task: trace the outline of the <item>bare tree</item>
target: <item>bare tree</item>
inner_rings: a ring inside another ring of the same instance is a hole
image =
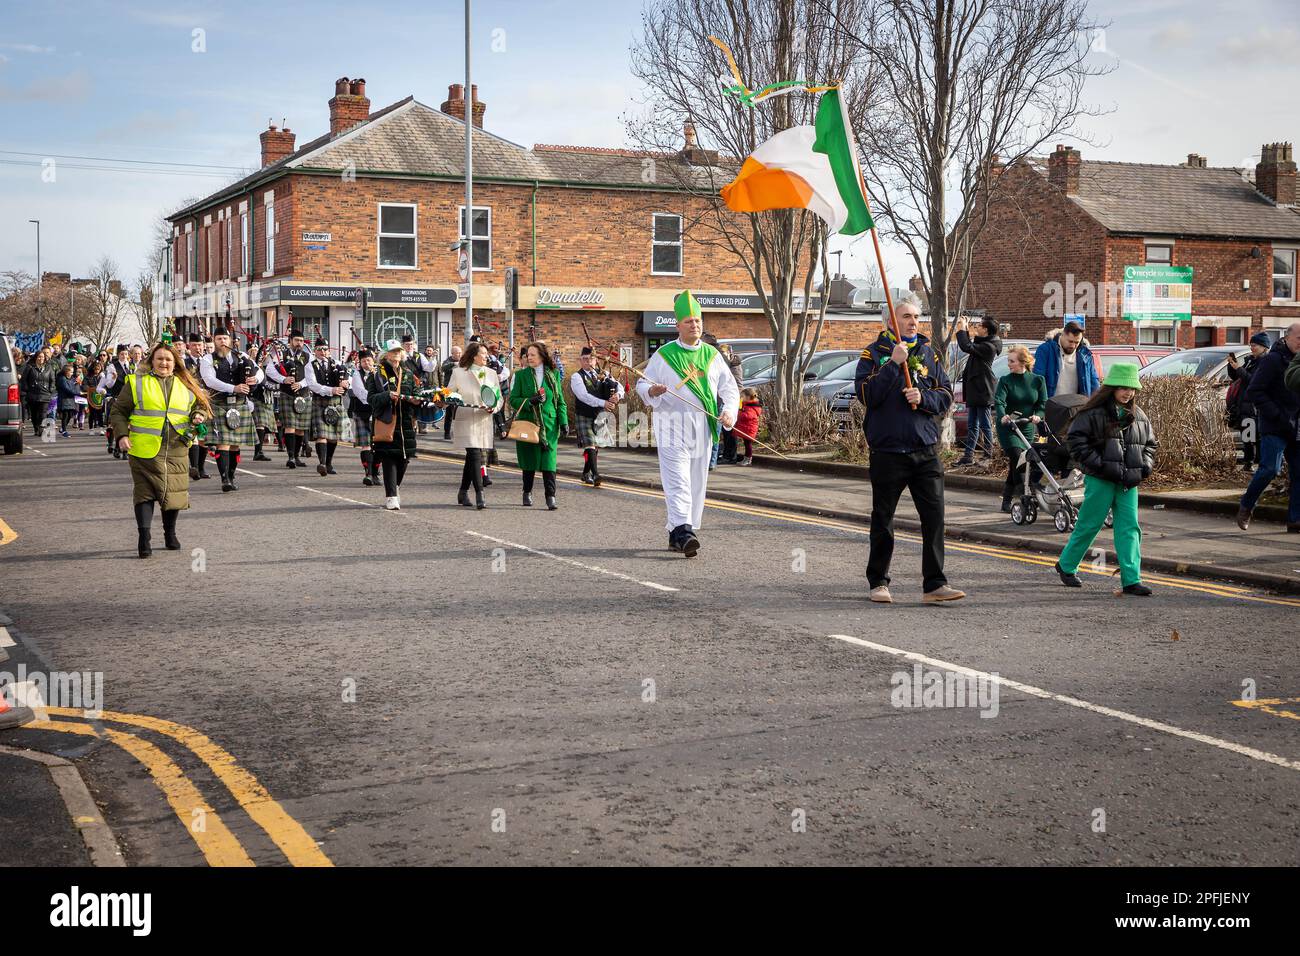
[[[868,188],[883,231],[906,245],[926,286],[936,354],[947,354],[949,313],[962,311],[969,282],[973,249],[988,221],[990,205],[1009,187],[997,168],[1025,160],[1051,139],[1069,134],[1079,140],[1078,122],[1099,112],[1081,99],[1086,79],[1110,70],[1089,60],[1089,47],[1103,27],[1088,17],[1086,0],[877,0],[878,14],[870,34],[838,13],[832,0],[815,0],[823,9],[834,13],[839,29],[870,54],[879,70],[882,95],[858,130]]]
[[[130,304],[135,311],[145,343],[160,342],[163,330],[163,324],[155,299],[155,277],[147,270],[141,270],[135,280],[134,296]]]
[[[647,108],[625,118],[629,139],[653,154],[672,155],[689,123],[687,163],[659,163],[659,180],[673,176],[678,187],[704,200],[685,207],[701,211],[684,217],[683,230],[688,240],[726,250],[742,265],[762,303],[777,352],[776,401],[784,407],[793,406],[810,352],[816,348],[825,318],[825,295],[819,309],[810,309],[815,274],[826,275],[826,225],[810,211],[785,210],[739,215],[726,208],[718,191],[735,176],[741,159],[777,132],[814,121],[817,97],[799,92],[747,108],[721,89],[732,82],[726,59],[708,37],[714,35],[730,46],[743,79],[752,88],[785,80],[839,81],[850,118],[862,116],[868,108],[870,59],[857,38],[870,31],[869,0],[834,0],[826,4],[792,0],[654,0],[643,13],[641,35],[632,48],[632,70],[648,90]],[[691,134],[717,151],[692,149]],[[802,295],[802,307],[795,310],[796,295]]]
[[[82,288],[89,301],[89,309],[80,327],[74,331],[89,338],[95,351],[109,347],[118,339],[121,328],[122,311],[126,304],[116,262],[107,256],[102,256],[95,265],[91,278],[93,282]]]
[[[34,275],[21,270],[10,270],[0,274],[0,329],[15,332],[29,332],[39,329],[37,314],[37,289]]]

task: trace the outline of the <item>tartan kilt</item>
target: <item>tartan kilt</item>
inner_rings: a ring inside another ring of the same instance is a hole
[[[294,409],[294,402],[295,394],[285,393],[280,396],[280,420],[285,428],[306,432],[310,430],[313,425],[315,397],[304,387],[299,394],[305,396],[308,400],[306,409],[300,413]]]
[[[342,425],[344,418],[341,396],[336,396],[328,399],[318,396],[313,398],[310,428],[310,434],[313,441],[340,441],[342,436]],[[332,425],[327,422],[324,417],[325,410],[331,407],[335,408],[338,413],[338,420]]]
[[[372,418],[353,415],[351,419],[353,426],[353,445],[361,447],[367,447],[371,445],[372,439]]]
[[[213,446],[222,444],[243,447],[252,447],[256,442],[254,419],[254,413],[248,409],[246,400],[242,400],[232,405],[220,400],[215,401],[213,406],[214,416],[208,436],[204,440],[205,445]],[[239,412],[239,425],[232,428],[226,421],[227,412],[233,408]]]
[[[596,443],[595,438],[595,418],[589,419],[575,414],[577,446],[581,448],[594,447]]]
[[[265,428],[272,432],[276,431],[276,416],[272,403],[254,401],[254,410],[253,415],[255,428]]]

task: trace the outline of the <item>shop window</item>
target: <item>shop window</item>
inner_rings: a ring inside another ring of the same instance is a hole
[[[680,216],[669,214],[653,214],[652,260],[652,275],[682,275],[682,229]]]
[[[1174,342],[1174,329],[1168,325],[1163,327],[1145,327],[1139,329],[1139,344],[1145,345],[1172,346]]]
[[[378,268],[405,269],[417,268],[417,204],[379,204],[378,254]]]
[[[1214,343],[1214,327],[1210,326],[1199,326],[1194,329],[1194,347],[1198,348],[1212,346]]]
[[[1246,344],[1246,329],[1239,327],[1230,327],[1225,330],[1225,344]]]
[[[492,269],[491,236],[491,211],[489,207],[474,207],[472,227],[472,270],[477,271],[486,271]],[[459,238],[463,241],[467,239],[465,227],[465,207],[461,206],[458,211],[459,219]]]

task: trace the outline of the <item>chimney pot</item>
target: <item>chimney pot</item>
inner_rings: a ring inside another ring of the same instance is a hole
[[[1055,151],[1048,157],[1048,181],[1067,195],[1076,194],[1078,190],[1081,155],[1079,150],[1058,144]]]
[[[687,121],[684,125],[684,136],[686,147],[691,148],[696,146],[696,132],[693,122]]]
[[[336,82],[336,96],[349,95],[351,91],[350,82],[349,78],[345,77],[340,77]]]
[[[365,80],[360,78],[354,81],[342,76],[336,82],[336,94],[329,102],[330,122],[330,134],[336,136],[366,121],[370,113],[370,101],[364,94]]]
[[[1256,189],[1279,205],[1294,206],[1297,202],[1297,167],[1292,158],[1292,143],[1274,143],[1262,145],[1260,162],[1256,167],[1255,183]]]
[[[364,97],[366,80],[362,78],[351,80],[350,89],[350,95]]]

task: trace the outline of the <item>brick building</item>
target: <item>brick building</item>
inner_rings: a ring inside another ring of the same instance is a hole
[[[357,337],[368,344],[408,330],[443,349],[463,339],[465,300],[458,295],[458,253],[448,248],[464,238],[464,87],[456,84],[438,110],[409,97],[372,113],[363,80],[339,79],[334,86],[329,132],[297,148],[293,131],[273,125],[261,133],[262,169],[168,217],[173,236],[166,271],[165,311],[182,331],[230,309],[243,328],[282,335],[292,314],[295,324],[345,352]],[[506,339],[504,270],[511,266],[520,273],[516,341],[527,341],[530,324],[548,341],[564,346],[571,363],[582,340],[582,321],[600,342],[620,343],[638,362],[675,334],[671,303],[676,292],[689,286],[703,304],[707,329],[722,338],[771,337],[745,269],[723,248],[694,240],[689,226],[709,207],[707,198],[732,176],[716,153],[698,147],[688,126],[680,152],[655,154],[576,146],[521,146],[482,128],[486,108],[472,88],[468,98],[473,129],[474,195],[472,242],[474,328],[491,338]],[[861,346],[879,323],[848,315],[828,320],[824,344]]]
[[[1001,188],[990,206],[990,220],[974,251],[969,304],[1010,324],[1012,336],[1035,338],[1060,325],[1063,314],[1085,314],[1089,339],[1102,343],[1176,344],[1183,347],[1246,342],[1252,331],[1281,329],[1300,318],[1296,264],[1300,256],[1300,211],[1296,204],[1296,169],[1290,144],[1264,145],[1260,163],[1252,170],[1208,167],[1204,158],[1192,153],[1184,164],[1167,166],[1083,160],[1079,150],[1058,146],[1050,156],[995,170]],[[1192,266],[1191,322],[1133,322],[1124,319],[1125,267],[1145,265]]]

